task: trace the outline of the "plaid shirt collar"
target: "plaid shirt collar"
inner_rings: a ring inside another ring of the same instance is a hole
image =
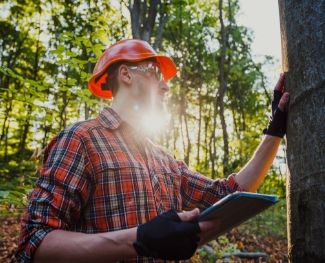
[[[134,128],[120,117],[120,116],[115,110],[110,107],[107,107],[103,109],[98,118],[99,121],[102,126],[111,130],[116,130],[120,128],[121,128],[126,132],[127,132],[129,136],[133,138],[137,143],[144,143],[148,137],[143,131],[138,131],[138,130]]]
[[[124,121],[121,118],[111,107],[106,107],[108,108],[104,108],[104,110],[100,113],[99,117],[99,121],[101,124],[103,126],[109,129],[114,130],[119,128]]]

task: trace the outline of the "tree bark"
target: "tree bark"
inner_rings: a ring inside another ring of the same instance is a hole
[[[184,158],[183,158],[186,164],[185,156],[186,154],[185,136],[184,137],[183,125],[182,116],[183,116],[181,112],[179,115],[180,130],[181,134],[180,135],[182,139],[183,150],[184,154]]]
[[[216,99],[218,107],[222,130],[223,136],[223,146],[224,150],[223,159],[223,168],[224,176],[227,176],[228,172],[229,160],[229,142],[228,137],[227,126],[225,118],[224,107],[224,98],[227,86],[225,74],[225,64],[226,56],[227,42],[227,38],[223,18],[223,0],[219,0],[219,10],[220,32],[220,45],[221,51],[219,65],[219,81],[220,85],[217,98]]]
[[[129,5],[128,7],[130,12],[131,20],[131,26],[133,38],[140,39],[140,22],[139,24],[141,1],[137,0],[132,1],[130,0],[129,1]]]
[[[211,133],[210,144],[210,150],[211,168],[211,173],[212,179],[215,179],[216,177],[216,155],[216,128],[217,109],[217,105],[216,100],[213,104],[213,128]]]
[[[67,91],[63,91],[61,94],[62,98],[62,109],[61,107],[59,118],[60,116],[60,130],[64,129],[66,128],[67,120],[67,108],[69,101],[67,93]],[[67,79],[67,76],[66,77]]]
[[[163,31],[164,26],[167,21],[167,16],[164,12],[164,9],[160,6],[162,6],[161,0],[152,0],[148,1],[132,0],[134,1],[129,0],[128,8],[130,12],[131,20],[131,24],[132,34],[133,38],[137,39],[141,39],[146,41],[151,44],[151,38],[153,35],[153,31],[155,24],[158,11],[158,8],[161,7],[159,11],[160,17],[158,26],[157,35],[154,42],[154,47],[159,47]]]
[[[155,22],[157,14],[158,4],[159,6],[160,2],[159,0],[150,0],[150,5],[148,11],[149,12],[147,16],[144,21],[143,26],[142,35],[142,39],[145,40],[150,43],[150,37],[151,37]]]
[[[26,148],[27,138],[31,124],[29,123],[31,122],[30,118],[32,111],[32,106],[33,105],[29,104],[27,106],[27,110],[26,117],[24,122],[22,134],[21,139],[19,145],[18,151],[20,158],[19,158],[21,163],[24,159],[25,152]],[[32,79],[36,81],[38,78],[39,65],[40,51],[40,41],[41,27],[40,22],[39,20],[38,29],[38,36],[36,44],[36,48],[34,60],[33,70],[33,74]]]
[[[287,154],[289,173],[287,184],[288,230],[288,243],[289,261],[294,262],[325,262],[325,207],[324,203],[325,197],[325,66],[325,0],[313,1],[303,0],[299,1],[291,0],[279,0],[283,61],[283,69],[287,72],[286,81],[286,88],[291,94],[290,100],[287,133]]]
[[[211,107],[209,107],[207,116],[204,117],[204,140],[205,156],[205,160],[204,164],[205,169],[207,169],[209,165],[210,150],[211,144],[208,144],[208,128],[210,125]]]
[[[184,119],[185,128],[187,140],[187,146],[185,154],[185,162],[188,164],[190,164],[190,159],[191,147],[191,143],[189,131],[187,116],[186,111],[183,115]]]
[[[202,95],[202,86],[201,84],[198,91],[199,103],[199,113],[198,126],[197,143],[197,152],[196,161],[198,165],[200,162],[200,151],[201,139],[201,135],[202,117],[202,106],[203,102]]]
[[[7,126],[5,132],[5,139],[4,137],[5,143],[4,156],[4,160],[5,162],[8,161],[8,137],[10,122],[10,120],[8,120]]]
[[[166,3],[162,3],[160,4],[159,13],[159,23],[157,28],[157,32],[154,46],[153,46],[156,50],[161,48],[161,45],[162,37],[165,25],[167,23],[168,19],[168,15],[166,11],[166,7],[167,5]]]
[[[6,90],[7,95],[6,96],[8,99],[8,101],[5,101],[5,116],[3,122],[2,129],[0,137],[0,143],[2,142],[5,136],[5,133],[7,121],[9,118],[10,114],[12,110],[13,99],[14,95],[12,94],[11,98],[8,90]]]

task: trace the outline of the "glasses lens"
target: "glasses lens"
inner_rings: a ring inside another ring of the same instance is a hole
[[[159,67],[156,67],[156,75],[158,80],[163,80],[163,76],[161,72]]]
[[[159,65],[152,63],[150,63],[146,65],[130,66],[128,66],[129,68],[133,70],[137,70],[146,73],[144,72],[148,72],[152,75],[153,73],[158,81],[159,81],[163,80],[163,76],[160,70]]]
[[[155,73],[157,80],[161,81],[163,78],[163,76],[161,72],[159,67],[156,65],[155,66]]]

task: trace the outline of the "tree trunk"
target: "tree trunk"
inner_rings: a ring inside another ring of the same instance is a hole
[[[5,162],[8,161],[8,136],[9,130],[10,120],[8,120],[7,126],[5,132],[5,139],[4,137],[5,142],[4,145],[5,143],[4,156],[4,160]]]
[[[185,154],[185,162],[188,164],[190,164],[190,160],[191,146],[191,142],[189,132],[189,130],[187,116],[186,111],[183,115],[184,119],[185,128],[187,140],[187,146]]]
[[[199,114],[198,127],[197,144],[197,152],[196,161],[198,165],[200,162],[200,151],[201,139],[201,135],[202,117],[202,100],[203,102],[201,91],[202,93],[202,85],[200,85],[198,93],[199,101]]]
[[[219,80],[220,86],[217,98],[216,99],[219,110],[219,113],[221,124],[223,136],[223,146],[224,150],[223,159],[223,168],[224,176],[228,176],[229,156],[229,145],[227,127],[224,110],[224,98],[227,86],[225,74],[225,62],[226,58],[227,40],[225,28],[223,20],[223,0],[219,0],[219,10],[220,32],[220,37],[221,51],[219,65]]]
[[[2,142],[5,136],[5,133],[7,121],[8,120],[12,109],[13,95],[13,93],[11,97],[10,98],[9,92],[10,91],[6,90],[8,101],[5,102],[5,116],[3,122],[2,129],[0,137],[0,143]]]
[[[168,15],[166,11],[167,5],[166,3],[162,3],[160,4],[159,13],[159,23],[157,28],[157,32],[154,46],[153,46],[156,50],[161,48],[161,44],[163,32],[166,22],[167,24],[168,19]]]
[[[161,2],[161,0],[152,0],[148,1],[132,0],[134,1],[129,0],[128,8],[130,12],[132,34],[133,38],[137,39],[141,39],[146,41],[151,44],[154,44],[155,49],[160,46],[163,32],[164,25],[165,25],[168,19],[165,6]],[[155,24],[158,11],[159,7],[159,19],[157,27],[157,33],[156,31],[155,41],[151,41],[151,37],[153,36],[153,31]]]
[[[48,125],[44,124],[43,128],[44,132],[44,136],[42,142],[42,147],[40,148],[44,149],[46,146],[48,133],[50,132],[52,127],[50,126],[52,125]]]
[[[186,164],[185,156],[186,152],[185,138],[183,128],[182,113],[180,113],[179,116],[180,130],[181,134],[180,135],[182,139],[182,143],[183,147],[184,156],[183,158]]]
[[[289,170],[289,175],[287,183],[288,229],[288,238],[289,258],[290,262],[325,262],[325,207],[324,203],[325,197],[325,74],[325,14],[325,0],[313,1],[303,0],[299,1],[291,0],[279,0],[283,59],[283,69],[287,72],[286,87],[291,96],[290,100],[287,133],[287,155]]]
[[[32,105],[28,103],[27,108],[27,112],[25,120],[23,127],[22,135],[19,146],[19,150],[20,162],[22,162],[24,158],[26,147],[27,142],[27,138],[31,124],[30,125],[31,120],[30,119],[32,111]],[[36,81],[38,78],[39,65],[40,51],[40,41],[41,27],[40,22],[39,20],[38,29],[38,36],[36,44],[36,48],[34,62],[33,71],[33,75],[32,79]]]
[[[31,115],[32,107],[29,103],[27,106],[27,114],[26,114],[24,123],[22,129],[21,137],[19,145],[18,151],[20,162],[23,161],[25,153],[26,146],[27,140],[27,136],[29,132],[30,124],[30,119]]]
[[[175,126],[175,122],[173,117],[172,119],[172,123],[171,127],[172,125],[173,137],[173,151],[174,153],[177,149],[177,141],[178,135],[177,130]]]
[[[62,98],[62,107],[60,111],[60,130],[64,129],[66,128],[67,120],[67,107],[69,102],[68,98],[67,91],[63,91],[61,94]],[[67,79],[67,76],[66,77]]]
[[[216,177],[216,138],[216,126],[217,110],[217,106],[216,102],[214,102],[213,106],[213,128],[211,133],[210,144],[210,150],[211,168],[211,173],[212,179],[215,179]]]
[[[207,116],[204,117],[204,137],[205,155],[204,166],[206,170],[209,166],[209,157],[211,144],[208,144],[208,128],[210,125],[211,108],[210,106],[208,112]]]

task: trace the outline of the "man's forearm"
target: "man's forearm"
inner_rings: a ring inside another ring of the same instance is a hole
[[[240,170],[236,176],[236,181],[241,188],[246,191],[256,191],[257,189],[263,181],[276,155],[279,146],[281,141],[281,138],[273,136],[266,135],[256,150],[251,160]]]
[[[136,234],[137,228],[133,228],[131,229],[123,230],[112,232],[89,234],[59,230],[55,230],[49,233],[44,239],[36,251],[33,262],[35,263],[46,262],[48,263],[53,262],[94,262],[98,263],[103,262],[112,262],[138,256],[132,244],[136,239]]]

